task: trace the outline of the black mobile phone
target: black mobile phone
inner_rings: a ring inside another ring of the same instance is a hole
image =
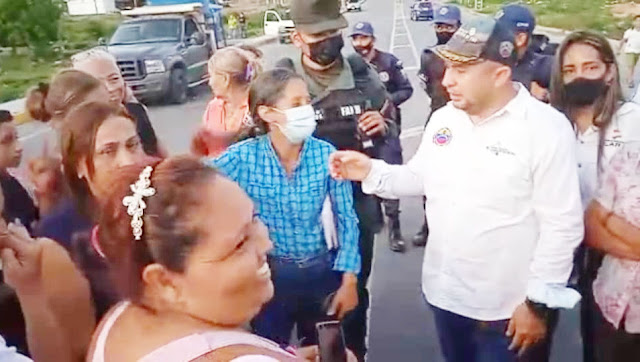
[[[347,362],[347,353],[342,329],[339,321],[328,321],[326,322],[321,322],[316,324],[316,328],[318,336],[319,358],[321,362]]]

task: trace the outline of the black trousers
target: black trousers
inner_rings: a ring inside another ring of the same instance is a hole
[[[384,212],[385,216],[389,218],[396,219],[399,217],[400,211],[400,200],[398,199],[383,199],[382,201],[384,208]]]
[[[578,288],[582,298],[580,308],[581,333],[583,350],[583,362],[595,362],[595,345],[600,342],[595,340],[596,326],[594,325],[595,315],[600,314],[594,299],[592,286],[595,279],[602,260],[602,254],[598,251],[581,244],[576,252],[574,264],[578,278]]]
[[[367,316],[370,303],[370,297],[367,285],[371,273],[375,232],[369,227],[360,223],[360,234],[359,243],[362,266],[361,272],[358,277],[358,286],[357,286],[359,302],[357,307],[344,318],[343,325],[345,340],[348,348],[357,356],[359,361],[363,361],[367,351],[367,346],[366,342],[368,322]]]
[[[624,319],[618,330],[605,319],[597,305],[596,304],[592,314],[593,329],[594,333],[593,338],[594,342],[596,342],[593,346],[593,360],[597,362],[636,362],[640,360],[640,334],[633,334],[629,333],[624,330]]]

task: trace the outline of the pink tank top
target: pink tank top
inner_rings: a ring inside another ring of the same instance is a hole
[[[210,332],[196,333],[175,340],[167,344],[156,349],[139,360],[141,362],[188,362],[200,357],[210,352],[227,347],[238,345],[248,345],[257,347],[282,354],[284,357],[295,358],[296,356],[280,348],[276,343],[247,332],[237,331],[208,331]],[[107,338],[111,329],[116,321],[129,306],[131,302],[122,302],[116,306],[113,312],[105,322],[102,329],[97,337],[95,349],[92,357],[87,361],[96,362],[105,362],[105,357],[104,355]],[[244,360],[242,356],[234,360]],[[269,357],[265,357],[264,361],[268,361]],[[275,358],[270,360],[277,361]]]

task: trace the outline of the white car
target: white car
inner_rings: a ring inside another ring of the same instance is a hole
[[[347,0],[346,5],[346,11],[362,11],[362,1],[360,0]]]
[[[277,35],[280,43],[285,43],[290,41],[290,35],[295,28],[294,22],[290,19],[290,15],[288,11],[281,14],[277,11],[273,10],[267,10],[264,15],[264,20],[263,29],[265,35]]]

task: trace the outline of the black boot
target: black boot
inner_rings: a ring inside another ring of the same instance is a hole
[[[400,225],[399,218],[395,217],[390,217],[388,225],[389,229],[389,237],[390,249],[395,252],[403,253],[405,250],[405,242],[403,239],[400,229]]]
[[[418,247],[422,247],[426,246],[429,232],[429,230],[427,222],[425,221],[421,229],[414,237],[412,241],[413,245]]]

